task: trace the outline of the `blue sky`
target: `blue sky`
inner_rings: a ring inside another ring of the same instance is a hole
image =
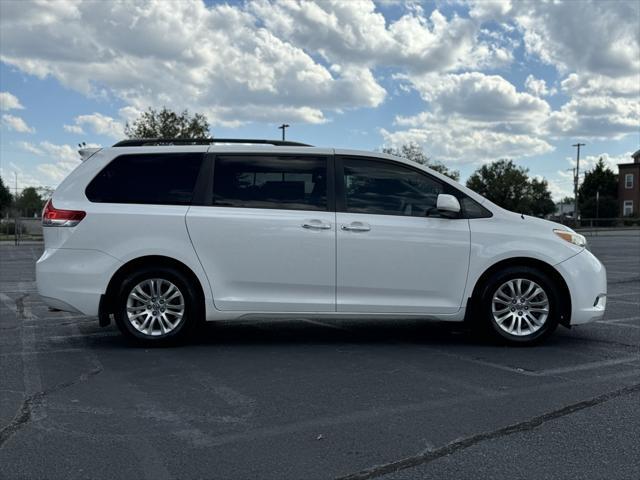
[[[183,1],[81,2],[63,0],[46,3],[8,1],[0,2],[0,156],[2,177],[13,182],[13,171],[18,172],[19,185],[57,185],[79,161],[75,146],[79,142],[106,146],[121,138],[123,125],[149,106],[189,110],[206,114],[216,137],[278,138],[277,124],[290,123],[289,138],[318,145],[374,150],[416,141],[433,158],[461,171],[463,180],[482,163],[507,157],[547,180],[556,199],[571,193],[572,143],[585,142],[582,165],[589,167],[601,156],[613,167],[626,160],[640,146],[640,8],[637,2],[531,2],[446,0],[437,2],[363,1],[274,2],[269,0],[222,2]]]

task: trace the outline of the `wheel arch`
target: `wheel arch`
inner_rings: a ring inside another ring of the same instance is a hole
[[[551,265],[541,260],[529,257],[514,257],[499,261],[487,268],[478,278],[473,288],[471,296],[468,300],[467,314],[465,320],[470,320],[469,316],[471,311],[479,300],[481,292],[483,286],[491,275],[500,270],[509,267],[527,267],[539,269],[549,276],[558,288],[560,295],[567,300],[559,303],[561,304],[559,323],[569,328],[570,326],[572,306],[571,305],[571,295],[566,282],[560,273]]]
[[[203,286],[198,277],[193,270],[183,263],[173,258],[159,255],[150,255],[133,259],[122,265],[112,276],[100,303],[100,321],[101,325],[109,323],[108,315],[114,312],[115,301],[119,286],[124,278],[129,274],[139,269],[146,267],[164,267],[176,269],[185,275],[191,282],[195,288],[199,300],[201,311],[204,312],[205,306],[205,295]]]

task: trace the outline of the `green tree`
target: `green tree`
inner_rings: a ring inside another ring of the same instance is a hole
[[[9,190],[5,184],[2,178],[0,176],[0,213],[4,213],[11,205],[12,201],[12,196]]]
[[[527,200],[528,171],[523,167],[517,167],[512,160],[502,159],[490,164],[483,165],[472,174],[467,181],[466,186],[482,195],[502,207],[512,211],[521,212],[525,211]]]
[[[16,205],[21,215],[31,217],[40,213],[44,205],[44,201],[35,187],[26,187],[17,198]]]
[[[456,170],[451,170],[441,162],[435,161],[430,159],[419,145],[413,142],[408,144],[404,144],[399,148],[383,148],[382,151],[384,153],[402,157],[420,164],[425,165],[432,169],[451,178],[456,181],[458,181],[460,177],[460,172]]]
[[[209,128],[209,124],[205,116],[197,113],[192,116],[186,109],[181,113],[177,113],[164,107],[158,110],[151,108],[144,112],[131,124],[127,123],[125,127],[125,134],[130,138],[187,138],[191,139],[210,138]]]
[[[532,215],[542,217],[555,212],[555,204],[552,198],[551,193],[548,188],[548,183],[545,179],[539,180],[533,177],[529,183],[528,202],[527,211]]]
[[[617,198],[618,188],[618,184],[616,176],[612,170],[606,166],[603,159],[601,157],[593,168],[586,172],[582,183],[579,188],[579,202],[580,216],[583,218],[611,218],[618,216],[618,203]],[[596,200],[599,191],[599,202]]]
[[[46,202],[53,195],[54,191],[55,190],[51,187],[43,186],[38,186],[40,187],[36,187],[36,191],[41,198],[43,202]]]
[[[483,165],[473,173],[467,181],[467,187],[484,196],[501,207],[515,212],[538,216],[543,216],[553,213],[555,206],[552,200],[546,180],[529,179],[528,169],[516,165],[512,160],[502,159],[489,164]]]

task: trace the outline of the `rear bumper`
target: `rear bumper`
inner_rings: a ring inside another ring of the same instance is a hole
[[[606,305],[607,285],[606,270],[604,266],[590,251],[586,250],[555,266],[566,282],[571,296],[571,325],[579,325],[600,319],[604,316]]]
[[[105,293],[109,281],[112,275],[122,264],[119,260],[101,251],[85,249],[46,249],[36,264],[36,279],[38,292],[45,304],[51,307],[67,311],[78,312],[88,316],[98,316],[101,295]]]

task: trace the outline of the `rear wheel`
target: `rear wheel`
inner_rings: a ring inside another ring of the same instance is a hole
[[[558,323],[558,300],[554,283],[545,273],[537,269],[529,267],[509,267],[492,275],[487,282],[481,297],[481,311],[486,329],[493,337],[512,344],[526,345],[540,342],[554,331]]]
[[[122,283],[117,299],[115,317],[117,325],[124,334],[133,339],[148,344],[165,344],[183,340],[195,325],[198,314],[198,296],[189,279],[179,271],[171,268],[144,268],[127,276]]]

